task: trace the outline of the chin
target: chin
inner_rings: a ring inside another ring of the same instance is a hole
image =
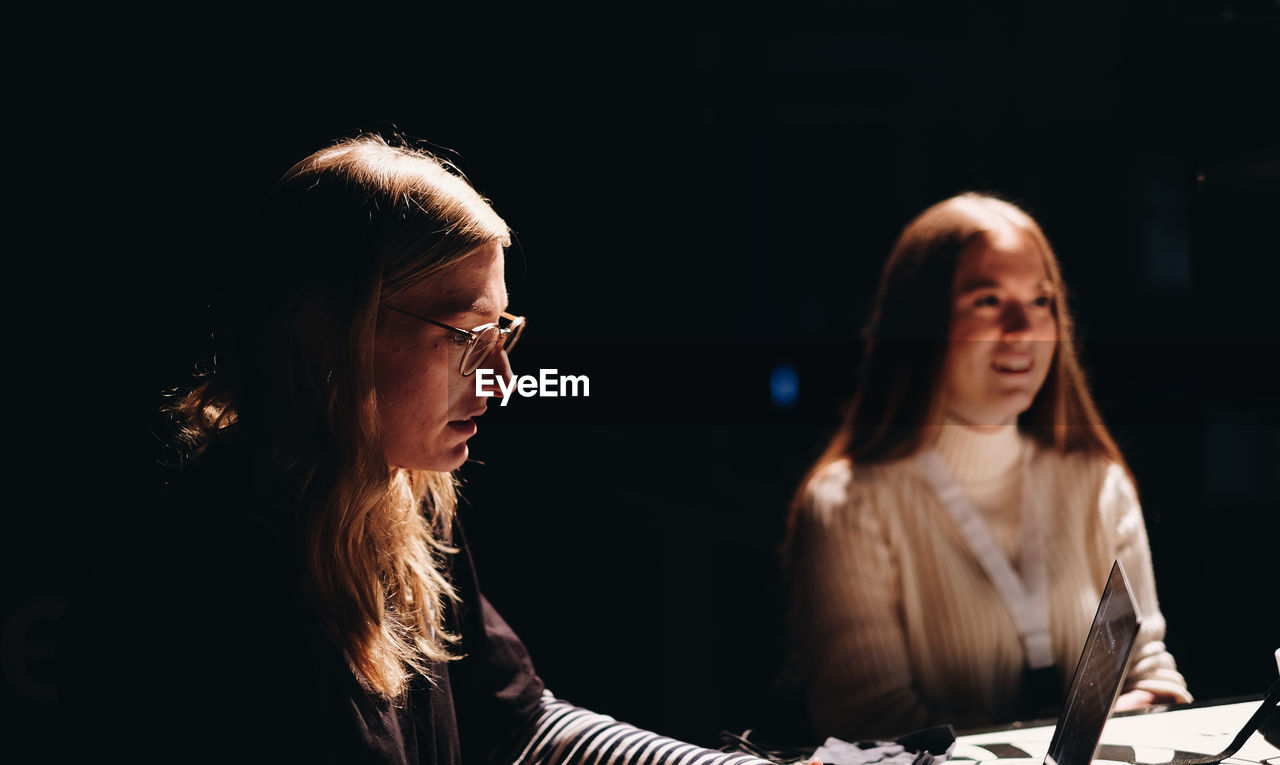
[[[438,472],[450,472],[459,468],[465,463],[469,455],[469,448],[465,441],[458,448],[450,452],[448,456],[438,461],[438,466],[426,469]]]
[[[397,468],[416,471],[449,472],[458,469],[467,459],[469,455],[468,445],[464,442],[443,454],[421,455],[414,459],[389,460],[389,464]]]

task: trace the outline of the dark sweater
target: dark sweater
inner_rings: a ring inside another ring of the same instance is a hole
[[[191,462],[171,486],[159,508],[124,547],[113,555],[73,608],[62,642],[66,664],[61,684],[68,750],[75,762],[507,763],[534,765],[597,762],[601,756],[618,765],[698,762],[702,765],[760,765],[764,762],[743,754],[722,754],[674,741],[557,700],[543,686],[522,643],[482,595],[461,525],[454,525],[449,573],[460,600],[445,613],[450,630],[461,636],[458,660],[431,667],[432,682],[418,676],[401,703],[393,704],[362,686],[301,595],[291,516],[286,502],[253,477],[248,458],[225,443]]]
[[[300,594],[291,516],[251,474],[249,461],[234,449],[220,445],[190,463],[175,480],[155,513],[108,562],[77,603],[62,642],[70,656],[61,681],[68,729],[82,756],[120,755],[132,761],[230,761],[351,763],[444,763],[504,760],[532,733],[544,689],[521,642],[481,594],[461,527],[455,526],[453,544],[461,551],[449,558],[450,577],[460,597],[446,615],[450,629],[462,637],[459,660],[431,666],[434,683],[416,676],[403,703],[392,704],[361,685]]]

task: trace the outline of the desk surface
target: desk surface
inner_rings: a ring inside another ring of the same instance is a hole
[[[1138,763],[1168,763],[1172,750],[1209,754],[1217,753],[1225,749],[1259,706],[1259,700],[1245,702],[1110,718],[1104,729],[1100,744],[1133,747],[1133,755]],[[1043,762],[1053,731],[1051,726],[1031,727],[959,736],[951,758],[985,761],[999,757],[1016,758],[1021,756],[1015,750],[983,745],[1006,744],[1021,750],[1037,762]],[[1280,765],[1280,750],[1265,741],[1256,731],[1236,755],[1223,762],[1267,765]]]

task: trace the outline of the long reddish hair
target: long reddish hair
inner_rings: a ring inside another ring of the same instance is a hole
[[[1065,453],[1084,449],[1127,467],[1091,396],[1076,353],[1072,324],[1058,260],[1040,226],[1023,209],[993,196],[968,192],[934,204],[911,221],[902,231],[884,267],[868,325],[864,332],[865,348],[857,387],[841,426],[802,484],[795,503],[799,502],[808,481],[827,464],[843,459],[862,464],[887,462],[911,455],[927,445],[944,416],[941,392],[949,329],[953,283],[960,252],[973,240],[1012,229],[1037,245],[1055,293],[1054,310],[1059,338],[1048,375],[1027,411],[1018,418],[1018,429],[1046,447]]]

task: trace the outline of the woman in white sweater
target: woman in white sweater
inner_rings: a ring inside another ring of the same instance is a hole
[[[806,684],[811,719],[818,734],[850,738],[886,736],[946,722],[962,728],[1046,715],[1061,701],[1111,566],[1117,557],[1124,563],[1144,620],[1118,706],[1124,708],[1192,700],[1164,644],[1147,537],[1131,475],[1090,398],[1075,352],[1058,263],[1041,229],[1024,211],[992,196],[965,194],[931,206],[904,229],[885,267],[868,330],[859,386],[842,427],[804,482],[792,510],[786,555],[792,587],[792,652]]]

